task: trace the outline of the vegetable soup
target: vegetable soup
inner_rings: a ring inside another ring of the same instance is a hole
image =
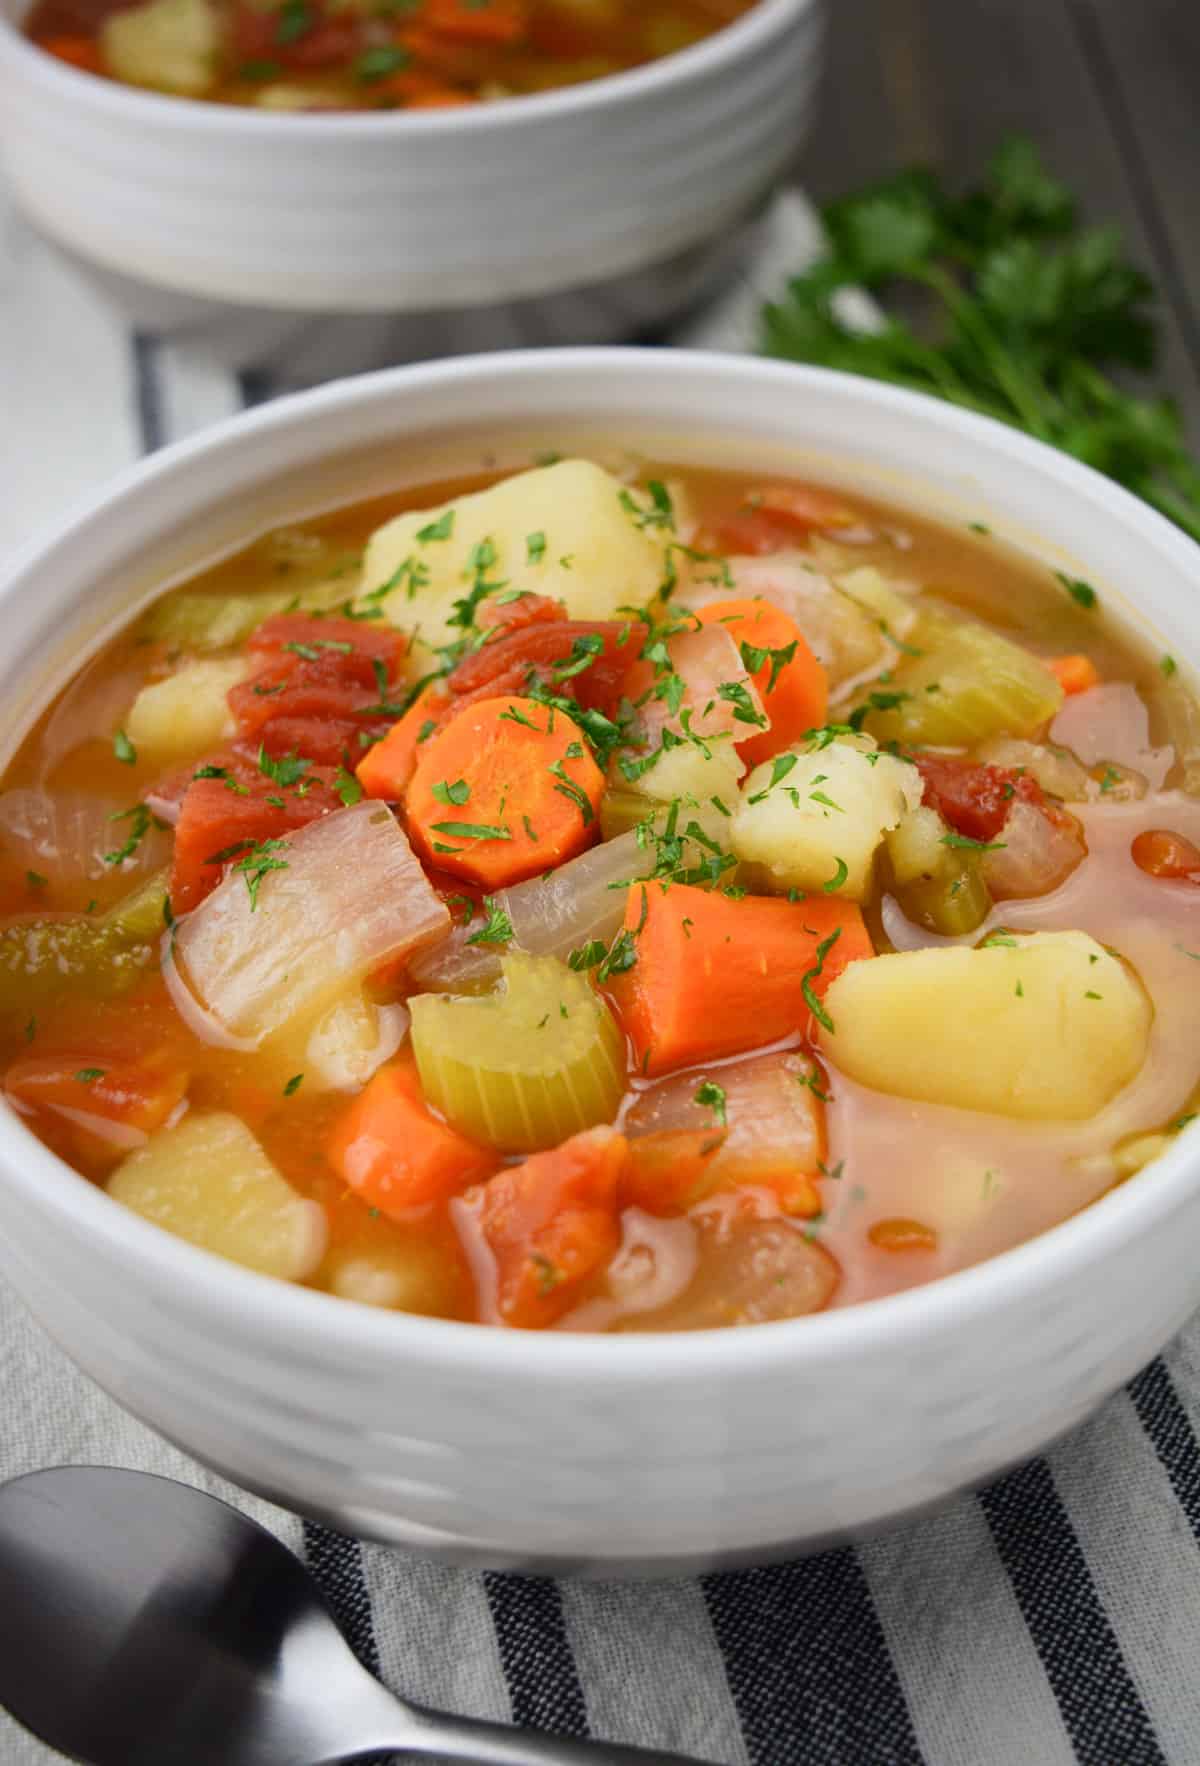
[[[535,93],[601,78],[663,57],[703,40],[749,9],[754,0],[140,0],[36,0],[27,23],[28,36],[43,49],[77,68],[130,84],[181,96],[280,111],[326,111],[442,108]]]
[[[340,511],[264,536],[158,601],[79,672],[23,742],[0,790],[0,1055],[6,1099],[44,1142],[128,1209],[250,1268],[374,1306],[521,1328],[638,1331],[766,1322],[886,1295],[978,1262],[1063,1220],[1156,1157],[1192,1120],[1200,1060],[1200,710],[1173,657],[1138,651],[1107,619],[1102,589],[1010,550],[977,521],[953,530],[824,485],[618,462],[564,457]]]

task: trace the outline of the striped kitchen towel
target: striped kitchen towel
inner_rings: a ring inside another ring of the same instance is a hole
[[[873,1541],[773,1568],[647,1585],[565,1583],[453,1569],[336,1535],[230,1488],[124,1414],[61,1356],[12,1295],[0,1287],[0,1362],[5,1400],[0,1479],[60,1461],[123,1464],[181,1478],[236,1502],[305,1555],[359,1656],[397,1690],[437,1707],[701,1756],[724,1766],[920,1766],[1200,1766],[1200,1326],[1194,1326],[1091,1422],[1042,1459],[933,1517]],[[192,352],[135,336],[14,217],[0,194],[0,550],[14,543],[133,457],[270,393],[270,386],[229,376]],[[779,204],[746,285],[686,338],[713,347],[748,348],[757,301],[814,245],[813,215],[798,197]],[[0,1760],[7,1766],[43,1766],[52,1756],[0,1714]]]

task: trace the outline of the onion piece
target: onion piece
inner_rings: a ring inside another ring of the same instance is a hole
[[[672,1076],[639,1093],[625,1111],[621,1129],[632,1139],[650,1135],[706,1132],[713,1136],[724,1130],[724,1142],[708,1163],[708,1174],[715,1186],[727,1181],[747,1183],[793,1173],[815,1173],[825,1152],[824,1109],[812,1086],[824,1091],[819,1070],[807,1056],[794,1052],[763,1054]],[[702,1087],[710,1102],[696,1100]],[[723,1096],[714,1109],[717,1089]]]
[[[40,776],[44,778],[60,760],[85,743],[109,738],[118,729],[145,679],[145,661],[129,662],[114,672],[106,654],[94,658],[72,682],[57,703],[47,722],[38,746]]]
[[[625,912],[626,892],[617,885],[648,875],[654,864],[654,853],[640,844],[634,831],[593,847],[545,877],[527,880],[499,893],[495,904],[512,922],[514,946],[531,954],[565,957],[594,938],[608,941],[619,929]],[[454,927],[447,937],[430,950],[421,952],[409,966],[409,978],[419,988],[470,991],[499,977],[502,945],[469,943],[483,924],[477,916]]]
[[[1137,689],[1128,683],[1107,683],[1068,697],[1050,729],[1052,740],[1069,748],[1088,768],[1112,761],[1144,776],[1151,790],[1160,790],[1176,758],[1172,747],[1154,747],[1151,742],[1149,711]]]
[[[739,596],[758,596],[787,613],[795,622],[836,690],[846,687],[850,681],[881,668],[886,658],[895,659],[895,650],[887,644],[876,618],[868,614],[849,596],[842,593],[814,567],[811,556],[800,550],[759,557],[733,557],[729,562]]]
[[[984,879],[992,896],[997,900],[1034,898],[1048,893],[1064,882],[1086,855],[1086,845],[1079,825],[1065,815],[1052,817],[1020,798],[1014,799],[995,848],[984,853],[982,864]]]
[[[235,871],[178,927],[174,949],[175,967],[200,1004],[228,1034],[257,1041],[299,1016],[311,1017],[379,966],[399,960],[437,938],[449,924],[449,912],[435,894],[390,810],[365,800],[308,824],[269,853],[282,867],[266,872],[253,895],[246,875]]]
[[[665,700],[650,696],[639,708],[639,717],[647,747],[659,747],[664,727],[684,735],[683,720],[687,712],[687,732],[708,741],[725,736],[741,741],[770,727],[762,701],[731,634],[718,624],[680,632],[666,642],[673,670],[684,682],[683,698],[678,710],[672,710]],[[638,662],[630,672],[625,688],[635,705],[653,691],[658,677],[651,662]],[[721,688],[737,689],[741,704],[721,695]],[[750,718],[738,715],[739,709],[750,711]]]
[[[129,855],[119,865],[106,862],[106,855],[122,849],[134,828],[131,819],[121,819],[129,803],[70,790],[52,795],[35,787],[16,788],[0,795],[0,846],[15,865],[39,872],[53,885],[77,885],[82,877],[94,881],[117,875],[127,878],[150,873],[166,865],[170,848],[165,832],[151,825]]]

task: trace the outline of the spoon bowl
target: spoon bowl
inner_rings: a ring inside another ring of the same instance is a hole
[[[29,1474],[0,1487],[0,1701],[40,1739],[86,1766],[314,1766],[377,1752],[523,1766],[594,1762],[596,1766],[687,1766],[675,1757],[599,1743],[562,1740],[431,1712],[393,1697],[353,1656],[304,1566],[272,1534],[219,1499],[165,1478],[122,1469],[66,1466]]]

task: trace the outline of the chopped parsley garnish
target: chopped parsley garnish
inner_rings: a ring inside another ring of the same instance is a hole
[[[349,807],[361,801],[364,794],[362,785],[355,776],[344,767],[339,767],[334,782],[334,788],[344,806]]]
[[[723,682],[718,687],[718,697],[734,706],[734,720],[760,728],[767,728],[768,720],[762,712],[755,709],[746,685],[741,682]]]
[[[418,530],[416,537],[418,543],[424,545],[429,543],[449,540],[453,535],[456,510],[450,507],[438,519]]]
[[[1164,677],[1169,678],[1177,672],[1177,662],[1171,654],[1167,653],[1160,658],[1159,668]]]
[[[351,654],[355,647],[346,640],[322,640],[318,639],[311,642],[290,641],[281,646],[284,651],[293,653],[307,661],[318,661],[322,651],[329,651],[344,654]]]
[[[768,694],[774,691],[780,673],[795,657],[798,645],[796,639],[787,645],[778,648],[758,647],[743,641],[739,647],[743,663],[750,675],[757,675],[770,661],[770,672],[766,690]]]
[[[818,1160],[817,1167],[819,1174],[823,1177],[832,1181],[839,1181],[843,1178],[845,1169],[845,1160],[841,1159],[832,1167],[827,1166],[824,1161]]]
[[[264,744],[260,744],[257,760],[259,770],[283,789],[298,785],[313,764],[294,752],[277,758],[268,754]]]
[[[665,485],[657,480],[649,480],[646,486],[650,501],[648,506],[640,503],[628,489],[619,491],[619,500],[622,508],[633,520],[636,527],[641,531],[656,530],[675,531],[675,519],[672,499]]]
[[[569,656],[553,665],[551,671],[553,679],[560,682],[577,675],[589,668],[605,649],[604,638],[596,633],[584,633],[573,640]]]
[[[726,1106],[727,1098],[725,1090],[715,1082],[705,1081],[698,1088],[694,1095],[694,1102],[703,1107],[711,1108],[716,1122],[723,1127],[727,1125],[727,1115]]]
[[[505,944],[511,941],[514,936],[514,929],[510,918],[491,896],[485,896],[483,905],[486,916],[483,926],[466,940],[468,945]],[[472,916],[468,914],[466,924]]]
[[[548,769],[558,782],[553,786],[556,792],[563,795],[576,804],[580,811],[584,826],[589,825],[594,818],[594,810],[590,799],[585,791],[567,774],[562,759],[551,764]]]
[[[307,34],[315,22],[314,16],[306,0],[284,0],[278,11],[275,34],[275,40],[282,45],[291,44]]]
[[[31,888],[38,889],[46,887],[49,881],[47,877],[33,869],[27,869],[25,874],[27,883]]]
[[[538,725],[531,719],[526,716],[514,706],[510,706],[499,715],[498,721],[511,721],[518,725],[540,733]]]
[[[1119,771],[1109,764],[1104,770],[1099,781],[1100,794],[1108,794],[1121,783],[1121,775]]]
[[[949,848],[969,850],[982,853],[1004,849],[1008,843],[1003,841],[984,841],[952,831],[941,837],[940,844]]]
[[[845,813],[845,809],[822,791],[817,790],[809,792],[809,799],[824,807],[827,811],[831,810],[840,813]]]
[[[242,851],[244,855],[233,865],[233,870],[244,876],[252,912],[257,910],[259,889],[267,874],[288,868],[288,861],[277,856],[280,852],[288,850],[288,842],[281,838],[260,841],[241,842],[231,851]]]
[[[470,787],[465,779],[461,778],[451,783],[443,780],[434,783],[431,787],[431,794],[438,801],[444,804],[460,807],[468,801],[470,794]]]
[[[1085,580],[1071,576],[1057,570],[1054,575],[1075,602],[1081,607],[1089,610],[1095,607],[1098,601],[1097,593],[1093,586]]]
[[[813,990],[813,982],[821,976],[828,954],[841,935],[842,927],[837,927],[816,947],[815,964],[803,977],[801,991],[804,999],[814,1017],[830,1034],[834,1033],[834,1023]]]
[[[547,547],[546,533],[540,530],[526,534],[526,544],[527,564],[532,565],[541,562],[544,557]]]
[[[512,840],[513,836],[507,825],[474,823],[458,821],[446,821],[432,824],[433,831],[455,839],[484,840]]]
[[[821,885],[824,893],[831,894],[836,893],[846,881],[849,873],[848,867],[845,860],[839,857],[835,860],[837,869],[833,875]]]
[[[105,1076],[106,1069],[96,1067],[79,1069],[74,1076],[77,1082],[86,1085],[92,1084]]]
[[[861,731],[867,717],[872,710],[885,711],[895,710],[913,696],[906,691],[896,690],[894,691],[870,691],[865,702],[854,709],[849,718],[848,730],[853,734]],[[836,731],[837,726],[827,726]]]
[[[113,751],[117,760],[128,765],[135,765],[137,761],[137,753],[134,745],[122,728],[116,732],[113,738]]]
[[[379,45],[367,49],[356,58],[352,66],[352,71],[356,79],[363,83],[372,83],[385,78],[407,67],[411,58],[409,52],[402,47],[391,45]]]
[[[363,598],[368,604],[378,603],[401,587],[406,585],[407,599],[413,599],[418,590],[426,586],[431,578],[428,567],[413,555],[408,555],[384,582],[367,592]]]
[[[106,864],[115,866],[122,863],[132,856],[145,836],[152,827],[163,829],[167,825],[153,814],[146,803],[138,803],[127,810],[113,814],[109,819],[114,822],[128,820],[131,824],[130,834],[122,846],[103,855]]]
[[[286,1097],[291,1097],[299,1090],[304,1078],[304,1073],[298,1073],[289,1078],[283,1089],[283,1095]]]

